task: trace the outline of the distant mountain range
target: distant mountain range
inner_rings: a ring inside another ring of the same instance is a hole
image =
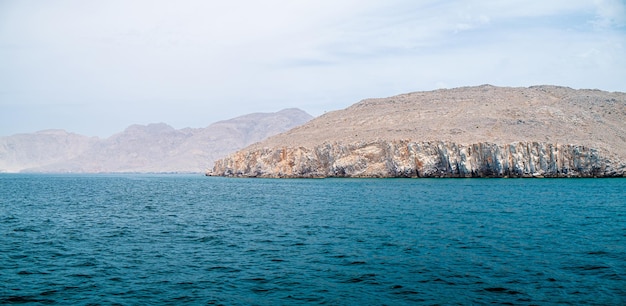
[[[211,167],[215,160],[246,146],[305,123],[314,117],[301,110],[292,108],[273,113],[256,113],[214,123],[205,128],[187,128],[178,130],[164,123],[144,125],[132,125],[122,132],[105,139],[85,136],[61,130],[48,130],[27,134],[18,134],[6,137],[0,137],[0,172],[89,173],[179,173],[202,173]]]

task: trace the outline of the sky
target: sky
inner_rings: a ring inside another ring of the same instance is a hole
[[[626,92],[626,0],[512,0],[508,1],[330,0],[303,1],[285,0],[246,1],[162,0],[0,0],[0,137],[49,129],[62,129],[83,135],[105,137],[124,130],[128,125],[164,122],[176,128],[205,127],[214,122],[254,112],[274,112],[286,108],[297,107],[315,116],[347,107],[365,98],[386,97],[402,93],[487,84],[519,87],[545,84]]]

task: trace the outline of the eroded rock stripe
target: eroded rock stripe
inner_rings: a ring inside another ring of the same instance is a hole
[[[266,148],[249,151],[240,151],[216,162],[214,168],[207,174],[220,176],[293,178],[298,177],[617,177],[626,175],[626,165],[617,159],[608,156],[593,148],[572,144],[561,144],[541,142],[518,142],[506,144],[499,144],[483,142],[467,145],[450,142],[418,142],[406,140],[386,141],[377,141],[346,144],[338,143],[325,143],[312,148],[304,147],[288,147]]]

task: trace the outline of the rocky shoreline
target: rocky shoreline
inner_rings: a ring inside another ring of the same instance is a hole
[[[508,87],[483,85],[403,94],[387,98],[366,99],[345,109],[327,113],[289,131],[250,146],[216,162],[209,175],[246,177],[521,177],[621,177],[626,175],[626,93],[554,86]]]
[[[520,142],[502,145],[491,143],[478,143],[467,145],[445,142],[381,141],[349,144],[323,144],[313,148],[299,147],[265,148],[253,151],[240,151],[225,159],[217,161],[214,167],[207,175],[237,177],[294,178],[347,177],[409,177],[413,178],[456,177],[621,177],[626,175],[626,165],[609,158],[596,149],[572,144],[555,144],[539,142]]]

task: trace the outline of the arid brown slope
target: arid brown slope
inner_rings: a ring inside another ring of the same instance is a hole
[[[301,158],[316,160],[319,154],[308,154],[323,145],[338,146],[343,159],[351,157],[360,163],[359,171],[344,176],[395,176],[393,167],[397,166],[397,161],[369,152],[370,157],[360,156],[368,144],[393,143],[400,141],[411,143],[438,143],[447,148],[451,144],[465,148],[477,144],[495,144],[501,152],[508,144],[542,144],[538,147],[553,148],[558,152],[570,150],[574,154],[582,150],[593,149],[595,158],[607,159],[613,176],[626,159],[626,94],[592,90],[575,90],[570,88],[553,86],[536,86],[528,88],[507,88],[485,85],[476,87],[468,87],[404,94],[388,98],[364,100],[345,109],[328,113],[290,131],[253,145],[216,164],[213,173],[217,175],[260,176],[304,176],[301,168],[291,171],[283,167],[279,175],[273,170],[281,161],[272,162],[259,153],[265,149],[266,153],[281,149],[303,157],[294,159],[291,164],[307,164]],[[337,168],[327,162],[329,169],[313,176],[333,176]],[[370,175],[368,166],[380,163],[384,169]],[[293,153],[295,148],[301,148],[308,153]],[[586,161],[572,161],[572,167],[581,163]],[[510,160],[508,153],[497,155]],[[260,154],[257,159],[252,158],[254,151]],[[341,169],[349,168],[355,165],[343,165]],[[560,145],[569,145],[561,150]],[[316,165],[325,163],[311,162]]]

